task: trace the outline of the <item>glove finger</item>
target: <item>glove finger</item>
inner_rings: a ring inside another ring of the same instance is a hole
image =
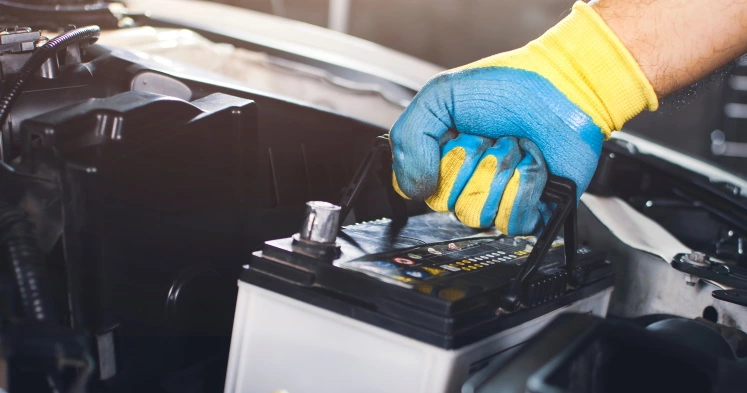
[[[423,200],[433,194],[437,186],[439,175],[438,171],[441,157],[440,140],[445,133],[454,127],[448,100],[450,83],[446,77],[442,75],[430,81],[416,96],[395,123],[390,132],[390,138],[392,146],[394,178],[396,178],[395,187],[401,195],[418,200]]]
[[[457,131],[452,129],[453,130],[449,130],[439,138],[439,143],[440,149],[443,149],[443,146],[448,142],[456,138],[459,134]],[[401,196],[406,199],[410,200],[411,198],[406,194],[401,189],[397,180],[396,172],[393,169],[392,174],[392,184],[395,191]]]
[[[516,167],[522,158],[522,154],[517,139],[512,137],[504,137],[497,140],[493,146],[486,150],[467,184],[458,198],[455,211],[458,218],[465,225],[476,228],[485,228],[493,225],[505,187],[514,173]]]
[[[426,204],[434,210],[440,212],[453,211],[459,196],[468,181],[484,152],[494,143],[488,138],[464,134],[459,134],[456,138],[446,142],[442,148],[442,156],[439,168],[439,175],[436,189],[434,193],[426,199]]]
[[[501,232],[511,235],[522,235],[539,234],[548,220],[551,212],[549,206],[540,200],[544,188],[547,180],[547,170],[543,156],[537,145],[527,139],[519,139],[519,145],[526,154],[517,166],[503,193],[495,221],[496,227]]]

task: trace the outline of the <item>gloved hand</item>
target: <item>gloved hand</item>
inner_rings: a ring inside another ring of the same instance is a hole
[[[438,75],[425,85],[394,125],[390,134],[393,152],[394,186],[403,197],[423,200],[436,211],[454,211],[461,221],[470,227],[488,227],[494,225],[503,233],[518,235],[539,233],[549,217],[549,208],[538,201],[546,181],[547,172],[569,178],[577,184],[578,199],[587,187],[595,170],[604,139],[643,109],[655,110],[659,104],[655,92],[633,57],[595,11],[585,3],[577,2],[570,15],[539,38],[520,49],[490,57]]]

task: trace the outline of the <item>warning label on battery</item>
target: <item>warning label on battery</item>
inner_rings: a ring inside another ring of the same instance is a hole
[[[522,263],[526,260],[532,249],[533,239],[505,237],[482,237],[423,245],[413,248],[381,254],[368,255],[354,260],[339,262],[338,267],[364,273],[381,279],[386,282],[406,283],[410,287],[420,291],[439,295],[445,289],[453,290],[459,287],[459,293],[468,293],[472,287],[485,287],[508,281],[516,275]],[[543,265],[556,263],[560,265],[564,264],[562,253],[550,252],[546,258],[548,262]],[[562,246],[562,242],[556,242],[551,251]],[[431,290],[425,291],[425,283]]]

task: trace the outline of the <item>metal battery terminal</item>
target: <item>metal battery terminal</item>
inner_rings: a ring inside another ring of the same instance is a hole
[[[299,233],[293,236],[293,248],[295,252],[322,259],[334,259],[340,256],[340,247],[336,244],[336,240],[339,227],[341,207],[327,202],[319,201],[311,201],[306,203],[306,209],[304,222]]]

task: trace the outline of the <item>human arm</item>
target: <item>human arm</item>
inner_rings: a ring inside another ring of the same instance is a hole
[[[747,0],[597,0],[589,3],[627,48],[638,63],[660,99],[701,79],[747,51]]]
[[[586,189],[595,169],[603,140],[643,109],[655,110],[661,97],[677,88],[693,82],[702,74],[703,67],[714,69],[742,52],[720,37],[708,48],[690,48],[664,41],[645,23],[671,23],[677,19],[697,17],[689,6],[671,8],[674,3],[689,3],[684,0],[632,1],[606,1],[587,4],[577,3],[571,14],[541,37],[522,48],[490,57],[438,75],[425,86],[393,127],[391,133],[394,158],[395,185],[403,196],[424,200],[436,211],[454,211],[461,221],[472,227],[496,226],[503,232],[513,234],[538,233],[547,219],[549,210],[538,198],[548,172],[572,179],[578,186],[579,196]],[[706,34],[732,34],[731,41],[742,33],[739,29],[716,29],[711,22],[699,27],[692,22],[687,36],[708,43]],[[518,141],[498,154],[496,149],[504,137],[515,137]],[[702,7],[735,3],[735,0],[696,1]],[[683,33],[679,27],[666,29],[662,34],[670,40]],[[736,23],[742,19],[724,14],[722,18]],[[644,11],[634,6],[643,3],[654,10]],[[727,8],[715,8],[725,13]],[[707,61],[697,59],[710,56]]]

